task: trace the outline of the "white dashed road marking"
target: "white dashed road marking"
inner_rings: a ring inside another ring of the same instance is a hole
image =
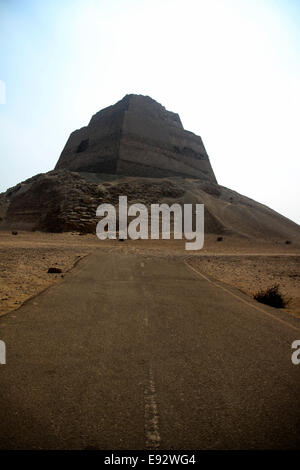
[[[157,403],[156,398],[156,389],[152,369],[150,366],[149,373],[148,382],[144,392],[145,410],[145,430],[146,448],[150,450],[159,448],[161,439],[159,429],[159,416]]]

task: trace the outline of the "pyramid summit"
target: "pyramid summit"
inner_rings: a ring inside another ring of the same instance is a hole
[[[55,169],[65,169],[81,173],[102,173],[120,175],[159,178],[176,176],[196,178],[213,183],[217,182],[201,137],[194,134],[184,129],[178,114],[168,111],[160,104],[148,96],[129,94],[115,104],[100,111],[93,116],[87,126],[73,132],[70,136],[60,156]]]

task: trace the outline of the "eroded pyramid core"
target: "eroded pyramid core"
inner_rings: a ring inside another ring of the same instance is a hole
[[[177,176],[195,178],[216,183],[216,179],[203,143],[200,137],[184,129],[178,114],[168,111],[160,104],[148,96],[138,95],[126,95],[121,101],[100,111],[94,115],[87,126],[73,132],[70,136],[62,152],[55,169],[66,169],[77,172],[88,173],[100,173],[158,178],[162,177]]]

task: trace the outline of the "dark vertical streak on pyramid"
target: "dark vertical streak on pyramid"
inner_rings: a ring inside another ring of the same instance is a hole
[[[191,132],[184,130],[178,114],[168,111],[161,105],[149,97],[140,95],[126,95],[121,101],[100,111],[93,116],[88,126],[75,131],[71,134],[61,155],[55,169],[65,169],[78,172],[89,173],[103,173],[132,176],[156,177],[155,178],[174,176],[196,178],[213,183],[217,182],[201,138]]]

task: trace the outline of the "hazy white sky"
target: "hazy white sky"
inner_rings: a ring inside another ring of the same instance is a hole
[[[53,168],[70,133],[87,124],[92,114],[119,100],[127,93],[148,94],[170,110],[179,113],[184,127],[202,137],[219,183],[259,201],[300,223],[300,144],[299,121],[300,99],[300,0],[0,0],[0,78],[6,84],[6,104],[0,104],[0,192],[33,175]]]

